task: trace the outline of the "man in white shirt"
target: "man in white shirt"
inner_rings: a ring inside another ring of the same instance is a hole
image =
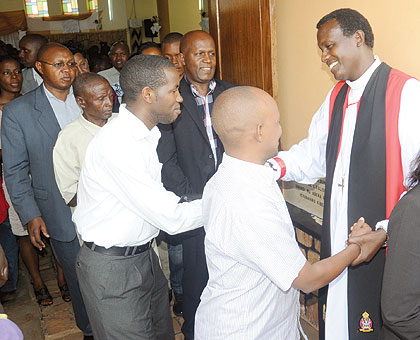
[[[320,178],[326,177],[326,185],[322,234],[321,259],[335,254],[343,249],[351,224],[355,218],[362,215],[370,225],[385,228],[391,212],[403,191],[405,179],[410,172],[410,164],[420,147],[420,135],[418,131],[420,124],[420,82],[413,78],[383,63],[373,53],[374,36],[369,21],[356,11],[351,9],[339,9],[324,16],[317,24],[318,45],[321,51],[321,61],[327,64],[338,83],[329,93],[321,107],[313,117],[307,138],[287,151],[280,152],[278,160],[281,167],[282,180],[292,180],[303,183],[313,183]],[[335,340],[379,339],[381,324],[380,297],[385,255],[384,247],[369,264],[348,269],[328,286],[320,291],[319,309],[320,339]]]
[[[78,118],[64,128],[59,134],[53,152],[54,173],[57,185],[64,200],[69,207],[75,207],[77,202],[77,187],[86,150],[89,143],[99,130],[105,125],[112,115],[112,89],[107,80],[98,74],[87,72],[78,76],[73,84],[74,93],[76,100],[82,111]]]
[[[273,171],[265,164],[268,159],[276,155],[281,134],[280,117],[275,101],[265,91],[250,87],[235,87],[225,91],[215,100],[212,117],[214,129],[223,143],[225,150],[222,163],[216,173],[208,182],[203,193],[203,217],[206,234],[205,249],[209,275],[209,281],[202,294],[195,321],[195,340],[202,340],[295,340],[299,339],[299,289],[308,293],[323,286],[339,275],[344,268],[351,264],[357,264],[372,257],[367,244],[382,244],[385,239],[384,235],[374,233],[360,218],[354,228],[350,245],[337,255],[312,265],[305,259],[296,241],[293,226],[285,202]],[[369,239],[358,237],[364,233],[370,235]]]
[[[124,93],[120,85],[120,73],[122,69],[128,60],[129,56],[129,49],[126,43],[122,41],[118,41],[113,43],[110,49],[109,53],[109,57],[113,67],[109,69],[98,72],[98,74],[106,78],[116,93],[118,97],[119,102],[121,103],[123,94]]]
[[[120,81],[127,103],[121,106],[118,117],[103,127],[93,139],[87,149],[79,182],[77,205],[73,218],[84,243],[78,256],[76,270],[95,338],[103,340],[110,339],[149,339],[168,340],[174,337],[172,322],[169,310],[167,282],[160,268],[156,254],[150,250],[150,242],[159,234],[159,228],[171,234],[187,231],[199,227],[202,223],[201,201],[178,204],[179,197],[165,190],[161,182],[161,166],[155,149],[161,134],[155,124],[161,123],[168,124],[175,120],[180,113],[180,104],[183,100],[178,91],[179,77],[174,65],[164,58],[156,56],[139,55],[129,60],[121,72]]]
[[[23,81],[22,86],[21,93],[24,94],[38,87],[43,81],[41,75],[39,74],[34,66],[37,59],[37,55],[40,48],[49,41],[43,36],[39,34],[26,34],[19,42],[19,61],[23,64],[25,68],[22,72]]]

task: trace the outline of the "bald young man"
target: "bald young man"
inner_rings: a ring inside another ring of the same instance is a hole
[[[352,263],[356,264],[371,258],[366,246],[367,239],[356,235],[372,234],[370,227],[361,218],[354,227],[351,242],[348,247],[335,256],[311,265],[305,258],[297,244],[293,227],[285,202],[272,169],[264,164],[267,160],[276,155],[281,134],[280,117],[276,104],[272,97],[260,89],[249,87],[236,87],[223,92],[215,102],[212,116],[214,129],[223,143],[225,150],[223,161],[217,172],[207,184],[203,194],[203,214],[205,233],[205,247],[209,276],[209,281],[203,292],[196,316],[195,340],[237,340],[241,339],[288,340],[299,340],[299,289],[307,293],[324,286],[340,274],[344,268]],[[369,242],[380,243],[385,239],[369,238]]]
[[[184,100],[181,104],[181,114],[171,125],[159,125],[162,135],[158,148],[159,159],[162,164],[162,182],[167,189],[180,196],[201,196],[206,182],[212,177],[221,161],[223,153],[223,145],[212,127],[212,109],[214,100],[225,90],[235,85],[214,78],[216,67],[216,49],[214,41],[211,35],[203,31],[192,31],[185,34],[181,41],[181,50],[180,59],[184,67],[185,75],[179,83],[179,90]],[[208,280],[208,276],[204,250],[204,232],[203,227],[179,236],[182,242],[184,271],[182,282],[183,295],[182,310],[184,320],[182,331],[186,340],[194,340],[194,323],[195,313],[200,301],[200,296]]]

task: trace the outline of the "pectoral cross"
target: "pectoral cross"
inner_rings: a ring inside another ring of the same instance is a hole
[[[342,177],[341,180],[341,185],[339,182],[338,186],[341,187],[342,193],[343,195],[344,187],[344,177]]]

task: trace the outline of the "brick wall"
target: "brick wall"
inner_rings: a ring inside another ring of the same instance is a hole
[[[318,236],[314,233],[310,234],[295,226],[295,228],[297,239],[300,249],[307,259],[312,264],[320,260],[320,252],[321,242]],[[318,290],[308,294],[301,292],[300,293],[301,317],[305,320],[315,328],[318,329]]]

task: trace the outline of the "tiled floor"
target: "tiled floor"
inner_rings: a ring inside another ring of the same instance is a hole
[[[12,302],[4,303],[4,308],[10,319],[16,323],[21,329],[26,340],[79,340],[83,339],[83,334],[76,326],[72,309],[71,304],[63,301],[60,294],[56,281],[50,249],[48,249],[48,255],[44,257],[40,257],[40,266],[41,274],[54,300],[53,305],[45,307],[39,307],[35,299],[29,275],[21,262],[20,264],[20,278],[18,284],[17,299]],[[183,321],[182,317],[177,317],[172,314],[175,334],[175,340],[183,340],[184,338],[181,332],[181,328]],[[168,263],[166,246],[163,242],[159,248],[161,262],[164,273],[168,276]],[[310,340],[318,340],[318,335],[315,329],[303,321],[302,325]]]

